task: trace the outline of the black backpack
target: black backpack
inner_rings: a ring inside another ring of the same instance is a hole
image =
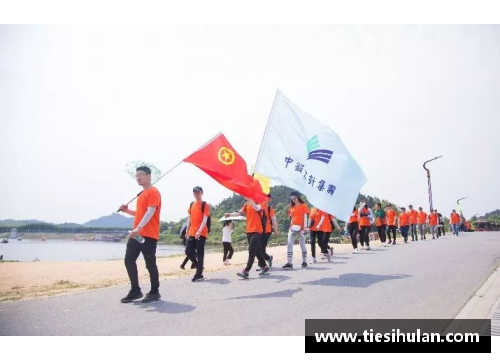
[[[211,227],[211,216],[208,216],[207,222],[206,224],[208,232],[209,233],[210,233]],[[202,214],[202,216],[205,210],[206,203],[207,202],[203,201],[201,206],[201,210]],[[190,215],[191,213],[191,209],[194,202],[191,202],[190,207]]]

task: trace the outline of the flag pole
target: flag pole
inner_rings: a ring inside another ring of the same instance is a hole
[[[171,172],[181,164],[183,163],[185,159],[191,155],[190,153],[190,155],[183,159],[169,170],[165,173],[159,178],[154,182],[150,185],[152,186],[154,185],[164,177]],[[218,137],[221,133],[222,132],[219,132],[212,138],[207,142],[200,147],[199,146],[198,150],[202,148],[208,144],[214,139]],[[132,199],[127,203],[124,205],[128,205],[141,195],[143,191],[141,191]],[[118,209],[117,212],[119,212],[122,210]]]
[[[266,127],[261,143],[254,169],[255,172],[258,172],[258,167],[262,156],[263,146],[267,138],[271,123],[271,120],[274,114],[275,108],[279,94],[280,94],[280,90],[278,89],[276,93],[272,108],[270,113]]]
[[[152,186],[156,184],[159,181],[165,176],[171,172],[181,164],[184,161],[182,160],[165,173],[159,178],[154,182],[150,185]],[[141,191],[132,199],[127,203],[124,205],[128,205],[141,195],[143,191]],[[122,210],[118,209],[117,212],[119,212]]]

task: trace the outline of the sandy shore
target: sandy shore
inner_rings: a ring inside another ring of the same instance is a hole
[[[84,290],[88,290],[128,284],[128,278],[123,261],[119,260],[107,261],[45,262],[0,262],[0,302],[3,302],[44,297]],[[235,252],[230,266],[222,265],[222,253],[210,253],[205,255],[205,270],[204,274],[207,278],[211,272],[229,269],[241,270],[246,263],[248,256],[247,250],[240,252]],[[192,276],[194,272],[188,269],[184,271],[179,268],[184,256],[158,258],[157,263],[160,274],[160,280]],[[277,246],[268,249],[268,253],[274,256],[274,267],[281,267],[286,259],[286,246]],[[141,283],[149,284],[149,277],[143,259],[138,259],[138,267]],[[352,253],[352,246],[348,244],[330,244],[334,249],[336,253]],[[294,259],[297,268],[300,258],[300,247],[296,245],[294,251]],[[380,245],[380,241],[371,241],[371,245],[376,246]],[[308,244],[308,255],[311,248]]]

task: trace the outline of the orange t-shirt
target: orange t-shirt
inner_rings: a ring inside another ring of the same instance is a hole
[[[459,224],[460,222],[460,218],[458,214],[456,213],[452,213],[451,216],[451,223],[454,224]]]
[[[413,225],[413,224],[417,224],[418,212],[415,210],[410,210],[408,211],[409,217],[409,223]]]
[[[368,216],[365,216],[361,217],[360,215],[360,226],[370,226],[370,220]],[[369,209],[367,208],[363,208],[361,211],[362,213],[369,214]]]
[[[429,216],[429,221],[430,225],[435,226],[439,225],[438,224],[438,215],[433,213],[432,212]]]
[[[418,224],[425,224],[427,219],[427,215],[424,211],[418,213]]]
[[[138,226],[147,211],[148,207],[156,207],[155,212],[149,222],[139,231],[139,235],[143,237],[147,237],[159,240],[160,224],[161,196],[159,192],[155,187],[151,187],[140,194],[137,200],[137,208],[136,213],[134,219],[134,229]]]
[[[190,214],[190,227],[187,233],[188,237],[193,235],[193,238],[200,227],[203,221],[204,216],[210,217],[210,208],[207,202],[205,206],[204,212],[202,215],[202,202],[194,202],[191,207],[191,209],[188,209],[188,214]],[[201,233],[201,236],[208,237],[208,228],[206,224]]]
[[[405,226],[409,225],[409,219],[410,217],[408,213],[402,213],[399,215],[400,221],[400,226]]]
[[[310,222],[314,221],[313,224],[312,229],[313,231],[317,231],[318,229],[316,228],[318,225],[320,221],[322,214],[322,212],[318,209],[314,207],[310,209],[309,214],[309,218]]]
[[[304,223],[304,215],[308,215],[308,209],[306,205],[307,204],[303,204],[299,203],[289,208],[289,215],[291,218],[291,225],[300,225],[303,230],[305,226]]]
[[[331,219],[331,215],[322,211],[321,210],[321,214],[320,218],[321,220],[321,216],[324,216],[324,219],[322,224],[320,228],[320,231],[325,232],[330,232],[330,234],[333,230],[332,229]]]
[[[358,215],[358,211],[356,210],[354,210],[351,215],[349,219],[348,223],[357,223],[359,220]]]
[[[387,223],[390,226],[395,226],[396,224],[396,218],[397,214],[396,211],[392,210],[388,210],[386,213]]]
[[[241,210],[246,216],[247,221],[246,226],[246,233],[263,233],[262,219],[261,217],[265,212],[267,218],[267,214],[261,206],[262,210],[259,212],[255,211],[251,204],[248,202],[243,205]]]
[[[262,203],[264,204],[260,204],[261,208],[263,209],[266,214],[267,221],[266,222],[266,228],[265,233],[271,233],[272,231],[272,216],[273,218],[276,214],[275,215],[275,210],[266,203]],[[270,209],[270,214],[269,212]]]

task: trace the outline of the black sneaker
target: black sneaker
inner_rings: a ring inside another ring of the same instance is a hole
[[[307,268],[307,263],[305,262],[303,262],[301,266],[303,267],[301,268]]]
[[[244,279],[248,279],[249,277],[249,272],[245,270],[241,271],[243,272],[237,273],[237,277],[238,276]]]
[[[121,303],[129,303],[135,300],[139,299],[143,297],[143,294],[140,289],[138,290],[130,290],[127,296],[121,299]]]
[[[269,258],[268,263],[270,269],[272,266],[273,260],[273,256],[271,255],[269,255]]]
[[[196,282],[196,281],[204,279],[204,277],[201,273],[200,275],[198,274],[194,274],[196,275],[192,278],[192,282]]]
[[[196,269],[196,266],[192,264],[190,268],[191,269]]]
[[[267,266],[263,268],[262,268],[260,273],[258,274],[262,276],[263,275],[265,275],[269,273],[269,267]]]
[[[160,293],[156,291],[157,292],[154,292],[150,291],[150,292],[146,294],[146,295],[142,301],[142,303],[150,303],[159,300],[161,297]]]
[[[293,269],[293,265],[291,263],[287,263],[281,268],[286,269]]]
[[[179,267],[183,270],[185,270],[185,266],[183,265],[182,265]]]

